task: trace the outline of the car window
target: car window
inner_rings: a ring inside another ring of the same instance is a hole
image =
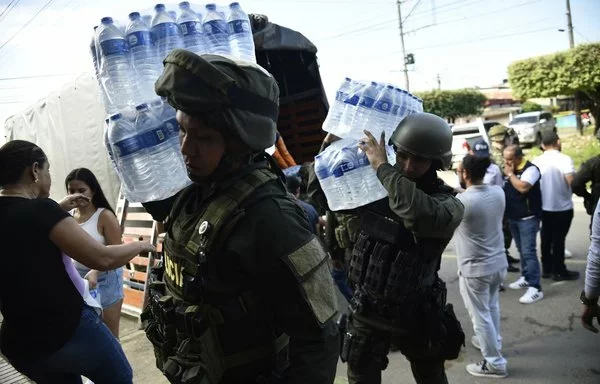
[[[538,121],[538,116],[533,115],[531,116],[517,116],[508,124],[511,125],[526,124],[537,123]]]

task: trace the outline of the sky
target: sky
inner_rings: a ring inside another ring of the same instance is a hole
[[[569,48],[568,33],[558,31],[566,28],[566,0],[405,0],[400,4],[404,23],[406,52],[414,54],[416,64],[409,67],[410,91],[437,89],[438,73],[442,89],[496,85],[507,77],[507,67],[513,61],[563,50]],[[104,15],[125,21],[130,11],[151,11],[154,2],[145,0],[0,0],[0,128],[8,117],[23,110],[34,102],[59,89],[83,73],[92,71],[89,44],[93,28]],[[301,32],[317,46],[321,73],[327,94],[330,99],[345,76],[357,79],[389,82],[405,88],[396,0],[243,0],[239,3],[246,12],[266,14],[272,22]],[[570,0],[576,44],[600,41],[600,27],[597,21],[600,14],[600,0]],[[198,9],[202,3],[191,1]]]

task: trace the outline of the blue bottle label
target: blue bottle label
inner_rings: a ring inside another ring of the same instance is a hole
[[[370,97],[362,97],[359,101],[359,106],[365,107],[368,108],[372,108],[376,100]]]
[[[236,34],[247,33],[251,32],[250,23],[246,20],[233,20],[228,23],[229,25],[229,33],[232,34]]]
[[[141,141],[143,142],[144,148],[151,148],[158,145],[162,143],[168,139],[167,133],[163,127],[158,127],[147,131],[141,134]]]
[[[128,53],[128,48],[127,43],[125,39],[113,39],[109,40],[106,40],[100,43],[100,48],[103,56],[119,55]]]
[[[360,99],[361,98],[357,95],[353,95],[353,96],[344,100],[345,103],[348,104],[355,106],[357,105]]]
[[[177,137],[179,133],[179,126],[175,117],[171,119],[167,120],[164,125],[168,138],[175,137]]]
[[[136,31],[138,32],[133,32],[127,35],[127,41],[130,49],[140,46],[149,46],[152,44],[151,35],[149,31]]]
[[[124,157],[130,155],[139,151],[144,148],[144,143],[140,140],[139,136],[134,136],[129,138],[122,140],[114,144],[113,147],[116,151],[119,157]]]
[[[228,35],[228,28],[227,23],[223,20],[213,20],[205,23],[203,26],[205,33],[211,35]]]
[[[172,36],[176,36],[180,34],[179,28],[176,23],[172,22],[168,22],[166,23],[162,23],[152,27],[152,35],[155,40],[160,40]]]
[[[340,101],[344,101],[347,98],[348,94],[342,91],[339,91],[339,89],[336,93],[336,100]]]
[[[378,100],[374,105],[374,109],[385,113],[389,113],[391,111],[392,105],[393,105],[391,101],[387,100]]]
[[[194,21],[188,21],[190,22],[179,23],[183,36],[187,36],[191,35],[200,34],[202,33],[202,25],[200,22]]]

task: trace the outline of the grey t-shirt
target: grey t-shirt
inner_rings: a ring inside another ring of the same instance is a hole
[[[464,277],[482,277],[499,271],[508,267],[505,253],[502,226],[502,219],[505,208],[505,199],[502,187],[490,185],[470,186],[465,192],[458,195],[457,197],[465,207],[463,220],[455,232],[454,240],[457,253],[457,261],[459,270]]]

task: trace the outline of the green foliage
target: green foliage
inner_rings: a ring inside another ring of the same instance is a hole
[[[458,90],[436,90],[425,92],[417,93],[417,96],[423,99],[423,103],[424,111],[435,114],[453,121],[457,118],[463,116],[477,115],[481,114],[486,98],[482,93],[474,89],[460,89]]]
[[[529,112],[542,111],[543,107],[542,106],[538,104],[533,102],[528,101],[522,104],[522,111],[525,112]]]
[[[521,99],[540,97],[550,97],[560,95],[573,95],[577,92],[583,92],[596,101],[600,100],[600,46],[600,42],[590,44],[582,44],[572,49],[544,56],[536,57],[514,62],[508,68],[509,80],[515,96]]]

